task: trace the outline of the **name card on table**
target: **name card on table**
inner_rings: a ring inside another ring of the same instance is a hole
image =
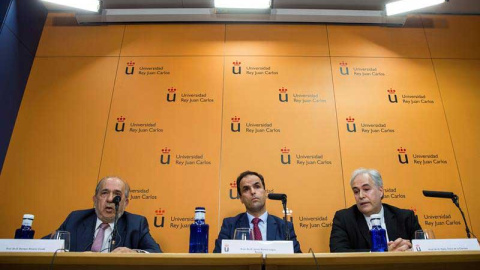
[[[0,239],[0,252],[54,252],[59,249],[63,249],[64,245],[64,240],[45,240],[35,239],[37,240],[31,239]]]
[[[476,251],[480,250],[480,247],[477,239],[475,237],[470,239],[438,239],[412,240],[412,250],[417,252],[420,251]]]
[[[264,241],[242,240],[222,240],[222,254],[253,254],[257,253],[266,254],[292,254],[294,253],[292,241]]]

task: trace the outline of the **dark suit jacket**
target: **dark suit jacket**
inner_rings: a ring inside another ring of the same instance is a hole
[[[161,252],[160,246],[155,241],[150,234],[147,219],[142,216],[124,212],[117,224],[118,231],[116,247],[126,247],[132,249],[138,249],[145,250],[151,253],[157,253]],[[95,228],[97,217],[94,209],[89,209],[85,210],[80,210],[70,213],[58,230],[61,230],[70,232],[70,251],[76,251],[81,252],[90,250],[93,243]],[[49,239],[49,236],[44,237]]]
[[[371,248],[371,238],[368,226],[364,216],[358,209],[356,204],[349,208],[337,211],[334,217],[332,229],[330,237],[330,252],[368,252]],[[388,237],[391,242],[399,238],[413,240],[416,230],[421,230],[418,220],[413,211],[398,208],[387,204],[383,204],[385,221]]]
[[[222,239],[234,239],[234,232],[236,228],[250,228],[249,224],[248,217],[246,213],[242,213],[234,217],[224,218],[222,226],[219,235],[215,243],[214,253],[220,253],[221,249]],[[285,224],[283,220],[273,215],[269,214],[267,218],[267,240],[285,240]],[[297,239],[292,223],[288,221],[287,226],[289,226],[290,234],[290,238],[293,242],[294,248],[294,253],[301,253],[300,245]]]

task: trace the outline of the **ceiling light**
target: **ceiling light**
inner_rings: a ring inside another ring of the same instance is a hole
[[[76,8],[89,11],[98,12],[100,8],[100,1],[98,0],[42,0],[42,1],[56,4],[69,7]]]
[[[215,3],[215,8],[231,8],[250,9],[269,9],[271,5],[271,1],[269,0],[215,0],[214,5]]]
[[[399,1],[386,4],[386,12],[387,16],[395,15],[398,14],[427,7],[435,5],[440,4],[446,1],[447,0],[403,0]]]

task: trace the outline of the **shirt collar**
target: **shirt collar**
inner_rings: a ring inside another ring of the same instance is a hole
[[[95,228],[95,230],[98,230],[100,226],[103,222],[97,217]],[[110,227],[113,231],[114,226],[114,222],[110,223],[109,224]]]
[[[266,223],[268,217],[268,213],[267,211],[258,218],[265,223]],[[255,217],[247,212],[247,214],[246,212],[248,218],[249,224],[253,222],[252,221]]]

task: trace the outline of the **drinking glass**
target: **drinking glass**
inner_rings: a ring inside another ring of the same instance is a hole
[[[253,240],[253,230],[250,228],[236,228],[234,234],[234,240]]]
[[[429,229],[425,229],[423,230],[419,230],[415,231],[415,239],[435,239],[435,236],[433,230]]]
[[[59,231],[55,231],[51,236],[50,239],[57,240],[64,240],[64,250],[65,252],[69,252],[70,246],[70,233],[67,231],[63,231],[57,230]]]

